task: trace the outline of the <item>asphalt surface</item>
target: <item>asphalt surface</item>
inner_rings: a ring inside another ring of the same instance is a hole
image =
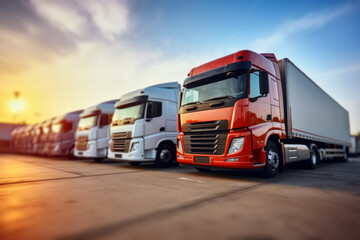
[[[134,167],[124,163],[108,161],[99,164],[89,160],[72,160],[21,155],[3,154],[0,158],[0,239],[197,239],[244,239],[248,240],[295,239],[359,239],[360,231],[360,158],[350,158],[349,162],[343,163],[334,161],[322,163],[316,170],[307,170],[301,164],[292,165],[286,168],[284,173],[273,179],[264,179],[253,173],[218,171],[207,173],[200,173],[189,167],[174,167],[163,169],[158,169],[150,165]]]

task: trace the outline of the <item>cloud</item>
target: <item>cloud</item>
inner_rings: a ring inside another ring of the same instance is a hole
[[[56,55],[61,55],[70,53],[76,51],[76,45],[72,39],[59,30],[53,27],[41,18],[36,15],[29,3],[25,1],[7,0],[2,0],[0,3],[0,54],[1,63],[0,68],[0,75],[17,73],[29,68],[34,62],[39,62],[47,61]]]
[[[31,4],[39,15],[49,22],[55,27],[67,33],[73,34],[80,37],[86,37],[87,40],[93,36],[94,36],[94,29],[104,38],[114,41],[117,37],[121,37],[128,29],[128,11],[126,5],[126,1],[106,0],[99,1],[97,0],[67,0],[63,1],[53,0],[30,0]]]
[[[348,4],[336,9],[310,13],[299,19],[291,20],[286,22],[278,27],[276,31],[272,35],[265,37],[257,39],[255,42],[256,49],[261,52],[262,51],[266,51],[273,46],[281,44],[284,40],[292,35],[296,34],[300,32],[312,29],[320,28],[324,26],[333,20],[345,14],[351,10],[352,6]]]
[[[87,20],[85,15],[81,14],[77,6],[76,7],[76,2],[72,1],[39,0],[38,0],[30,0],[31,5],[32,5],[38,14],[48,21],[54,26],[64,31],[67,31],[74,34],[80,35],[85,29]]]
[[[79,1],[82,7],[88,12],[91,17],[94,24],[97,28],[104,36],[110,40],[115,40],[115,38],[120,36],[125,33],[128,29],[128,23],[129,25],[128,16],[128,10],[125,5],[124,1],[119,2],[115,0],[97,1],[99,0],[93,0],[89,1]]]
[[[0,3],[0,75],[3,76],[7,74],[16,74],[26,70],[39,63],[47,63],[55,59],[60,56],[75,55],[79,48],[80,44],[88,42],[94,42],[104,46],[104,42],[110,45],[120,45],[124,43],[122,37],[129,31],[129,11],[127,5],[127,1],[121,0],[104,0],[100,1],[94,0],[64,0],[60,1],[52,0],[31,0],[27,1],[19,0],[1,0]]]

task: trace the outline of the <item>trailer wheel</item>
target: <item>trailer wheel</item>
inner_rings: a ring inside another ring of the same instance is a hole
[[[316,146],[314,145],[316,144],[311,144],[309,148],[310,148],[310,159],[308,160],[308,164],[307,164],[309,169],[314,169],[318,166],[319,162],[319,159]]]
[[[347,162],[348,160],[348,148],[346,148],[344,153],[344,157],[340,160],[343,162]]]
[[[269,140],[265,148],[266,152],[266,163],[264,168],[263,173],[266,178],[273,178],[278,174],[280,165],[280,155],[276,144],[271,140]]]
[[[155,159],[154,165],[157,167],[166,167],[170,166],[172,162],[175,157],[175,151],[174,147],[173,147],[168,144],[163,144],[158,147],[157,152],[156,161]]]

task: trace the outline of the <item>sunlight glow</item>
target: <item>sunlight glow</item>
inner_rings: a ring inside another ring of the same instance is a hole
[[[12,99],[10,103],[10,108],[13,113],[18,113],[23,111],[25,106],[24,101],[20,99]]]

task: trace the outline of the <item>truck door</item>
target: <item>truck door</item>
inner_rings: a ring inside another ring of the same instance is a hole
[[[147,106],[145,118],[145,126],[144,131],[145,149],[152,149],[156,147],[156,145],[161,139],[162,138],[166,136],[166,131],[165,120],[166,118],[164,103],[160,101],[148,101]]]
[[[262,96],[260,93],[260,85],[259,70],[252,70],[250,73],[250,83],[249,114],[250,124],[249,129],[252,131],[253,149],[254,150],[263,148],[266,144],[265,139],[267,132],[273,128],[272,122],[272,118],[270,102],[270,94],[267,94],[267,96]]]
[[[269,89],[271,110],[272,120],[273,125],[274,129],[278,131],[278,133],[282,135],[282,131],[285,131],[285,125],[281,123],[282,115],[280,107],[280,103],[279,94],[278,88],[280,87],[281,83],[280,81],[275,79],[273,76],[269,76]]]
[[[108,146],[109,136],[110,132],[109,127],[110,122],[110,118],[108,114],[100,114],[99,126],[97,129],[97,149],[101,149],[109,147]]]

